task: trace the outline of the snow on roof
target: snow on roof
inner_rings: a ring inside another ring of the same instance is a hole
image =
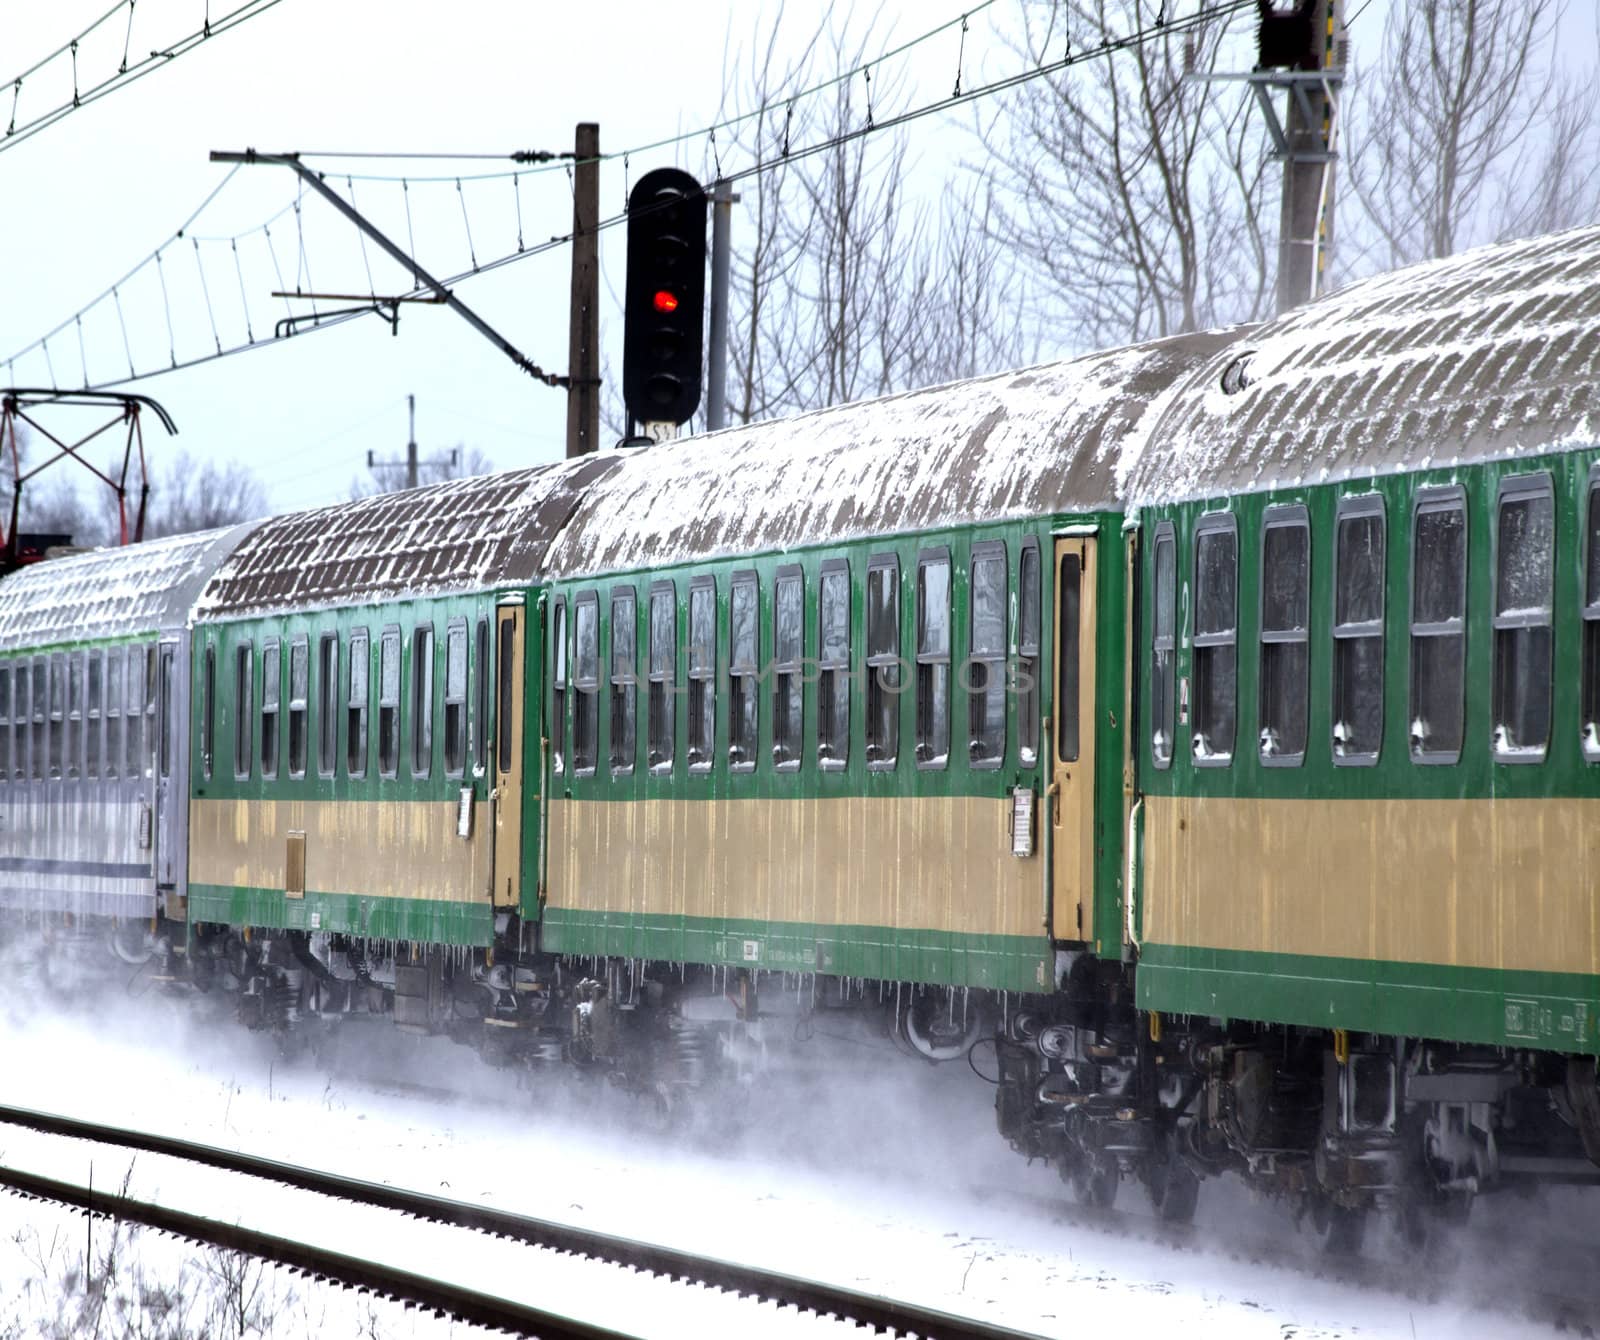
[[[1600,428],[1600,229],[1588,228],[1476,250],[1360,282],[1245,334],[1236,348],[1224,349],[1171,405],[1149,451],[1131,463],[1125,483],[1131,505],[1286,487],[1537,453],[1571,442],[1594,441]]]
[[[781,550],[804,544],[1015,517],[1118,507],[1118,471],[1144,447],[1149,429],[1175,386],[1231,336],[1213,333],[1180,337],[1137,347],[770,421],[628,453],[616,470],[591,486],[547,556],[552,576],[641,568],[721,554]]]
[[[184,627],[198,592],[222,560],[257,523],[253,523],[47,560],[24,568],[0,581],[0,651],[174,630]]]
[[[537,577],[547,544],[572,511],[585,485],[617,468],[621,457],[607,455],[479,477],[460,479],[405,492],[385,494],[277,518],[264,524],[221,566],[200,597],[196,615],[229,617],[278,609],[313,609],[413,596],[486,589],[497,584],[530,583]]]

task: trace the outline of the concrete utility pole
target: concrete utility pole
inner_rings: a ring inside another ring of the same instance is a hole
[[[418,475],[419,464],[415,430],[415,401],[414,394],[408,394],[409,429],[406,465],[407,489],[414,489],[418,487],[419,480]]]
[[[1335,68],[1339,0],[1314,0],[1311,54],[1316,70],[1303,72],[1289,84],[1288,112],[1284,128],[1284,179],[1280,223],[1279,261],[1276,303],[1279,314],[1319,296],[1333,239],[1335,93],[1338,87],[1325,76]]]
[[[597,123],[580,123],[576,126],[574,180],[573,240],[570,307],[566,457],[570,458],[597,451],[599,430],[598,307],[599,288],[597,234],[599,207],[599,129]]]

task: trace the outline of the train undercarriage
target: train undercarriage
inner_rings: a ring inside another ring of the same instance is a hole
[[[1466,1218],[1477,1195],[1553,1183],[1600,1184],[1600,1090],[1594,1058],[1155,1014],[1135,1008],[1129,966],[1087,955],[1065,955],[1058,992],[1027,996],[626,960],[570,960],[523,951],[514,922],[501,926],[497,950],[445,949],[301,932],[262,932],[160,921],[54,928],[42,949],[59,989],[93,980],[90,958],[140,970],[149,980],[231,1000],[241,1022],[298,1049],[355,1016],[379,1017],[405,1032],[449,1036],[501,1067],[572,1066],[602,1077],[669,1116],[779,1074],[826,1020],[847,1016],[915,1061],[965,1064],[994,1084],[998,1131],[1021,1155],[1051,1165],[1085,1205],[1110,1207],[1125,1184],[1137,1184],[1160,1219],[1181,1223],[1193,1218],[1204,1182],[1231,1172],[1259,1196],[1279,1201],[1332,1251],[1357,1251],[1371,1220],[1387,1216],[1405,1241],[1419,1246],[1441,1227]]]

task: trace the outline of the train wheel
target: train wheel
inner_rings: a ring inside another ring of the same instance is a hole
[[[1325,1252],[1335,1256],[1354,1256],[1360,1253],[1366,1230],[1367,1209],[1343,1206],[1319,1197],[1313,1206],[1309,1217],[1313,1233]]]
[[[1200,1189],[1200,1178],[1180,1159],[1170,1155],[1166,1159],[1151,1165],[1148,1172],[1146,1186],[1150,1201],[1159,1219],[1171,1224],[1190,1224],[1196,1213]]]
[[[1120,1171],[1114,1159],[1107,1159],[1102,1156],[1085,1160],[1073,1173],[1074,1190],[1080,1204],[1099,1209],[1110,1209],[1115,1203],[1120,1183]]]

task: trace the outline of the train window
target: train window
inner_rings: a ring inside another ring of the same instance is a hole
[[[1467,511],[1462,488],[1428,489],[1418,494],[1413,524],[1410,663],[1409,745],[1412,759],[1419,764],[1454,764],[1460,757],[1464,733],[1467,546]]]
[[[1030,539],[1024,541],[1019,564],[1019,607],[1018,652],[1013,681],[1010,686],[1016,694],[1019,765],[1025,768],[1035,766],[1038,760],[1039,740],[1039,699],[1038,678],[1040,666],[1041,618],[1040,559],[1037,541]]]
[[[498,624],[498,656],[496,674],[498,697],[497,766],[501,773],[511,772],[514,761],[515,741],[512,728],[515,709],[515,694],[517,682],[516,663],[518,625],[512,617],[503,617]]]
[[[305,775],[308,757],[309,648],[308,638],[302,635],[291,640],[289,657],[288,732],[288,773],[291,778],[300,778]]]
[[[65,777],[66,753],[66,679],[65,658],[58,654],[49,660],[49,759],[50,777],[56,779]]]
[[[281,657],[281,644],[276,638],[264,641],[262,657],[261,715],[261,769],[263,778],[269,780],[276,779],[278,770]]]
[[[105,742],[102,773],[107,779],[115,779],[119,774],[123,745],[121,737],[122,723],[122,695],[124,684],[124,650],[120,646],[107,650],[104,673]]]
[[[210,780],[213,774],[215,745],[216,685],[216,647],[208,640],[204,653],[201,692],[201,751],[202,773],[204,779]]]
[[[1058,602],[1057,620],[1059,653],[1057,670],[1056,715],[1056,751],[1059,762],[1074,762],[1080,757],[1081,701],[1080,673],[1081,645],[1082,555],[1074,552],[1061,555],[1058,576],[1057,596]]]
[[[819,638],[818,723],[818,763],[823,770],[842,770],[848,763],[850,731],[851,645],[851,596],[849,567],[845,560],[829,560],[821,566],[818,611]]]
[[[691,584],[689,592],[688,765],[691,772],[708,772],[712,766],[715,748],[716,702],[716,592],[713,578],[697,578]]]
[[[380,638],[379,715],[378,765],[380,777],[391,778],[397,776],[400,745],[401,650],[400,629],[390,626],[383,629]]]
[[[948,549],[919,553],[916,601],[917,626],[916,761],[919,768],[943,768],[948,763],[950,728],[951,591]]]
[[[349,657],[345,722],[346,772],[350,778],[362,778],[366,775],[368,755],[368,711],[370,686],[369,633],[364,627],[352,630],[349,639]]]
[[[591,776],[596,772],[598,752],[599,619],[597,592],[579,594],[574,607],[574,624],[575,638],[573,676],[575,693],[573,731],[573,770],[576,775]]]
[[[85,686],[85,655],[81,653],[72,653],[67,656],[68,678],[68,728],[65,760],[67,777],[77,779],[80,774],[82,756],[84,752],[85,718],[84,708]]]
[[[632,774],[636,759],[637,637],[636,595],[632,587],[613,588],[610,607],[611,633],[610,719],[609,765],[614,776]]]
[[[1302,506],[1269,507],[1263,519],[1261,570],[1261,615],[1259,681],[1259,756],[1264,766],[1291,766],[1303,763],[1308,736],[1310,530],[1307,510]]]
[[[1237,613],[1238,555],[1236,518],[1229,512],[1200,517],[1195,537],[1193,665],[1194,694],[1192,752],[1196,766],[1225,766],[1231,763],[1235,745],[1237,718]]]
[[[49,714],[48,710],[49,664],[47,658],[39,657],[34,660],[32,678],[33,708],[33,732],[31,757],[32,775],[35,780],[43,780],[49,773]]]
[[[1552,599],[1555,531],[1554,494],[1549,474],[1509,478],[1501,483],[1495,541],[1496,565],[1493,664],[1493,747],[1496,760],[1505,763],[1534,763],[1544,759],[1550,738],[1553,655]]]
[[[1582,742],[1584,757],[1590,763],[1600,762],[1600,482],[1598,466],[1587,489],[1585,576],[1583,628],[1581,708],[1582,716]]]
[[[447,645],[444,699],[444,767],[448,777],[462,777],[465,772],[467,753],[468,629],[464,620],[451,623],[447,629]]]
[[[566,701],[568,673],[568,649],[566,603],[561,597],[552,602],[551,621],[551,668],[549,722],[547,728],[552,750],[552,768],[555,775],[562,775],[565,771]]]
[[[1175,736],[1176,668],[1176,557],[1175,532],[1171,523],[1163,522],[1157,527],[1153,558],[1153,591],[1151,703],[1151,742],[1152,762],[1156,768],[1167,768],[1171,764]]]
[[[411,768],[414,778],[425,778],[430,774],[432,758],[434,703],[434,655],[432,626],[414,627],[411,648],[411,692],[412,752]]]
[[[729,767],[732,772],[751,772],[755,767],[759,745],[759,663],[760,621],[758,577],[752,570],[733,573],[730,597],[730,706]]]
[[[172,775],[178,726],[174,678],[176,654],[174,648],[169,646],[160,650],[152,649],[158,658],[158,676],[156,684],[156,697],[159,701],[159,713],[157,723],[159,731],[159,753],[158,760],[159,778],[166,779]]]
[[[652,772],[668,773],[672,770],[675,744],[676,706],[676,591],[672,582],[655,583],[650,591],[648,668],[649,678],[648,763]]]
[[[774,605],[774,725],[773,758],[775,767],[786,772],[800,767],[804,693],[802,678],[804,627],[804,579],[800,568],[786,567],[776,573]]]
[[[1336,527],[1333,643],[1332,750],[1336,765],[1372,765],[1380,755],[1383,726],[1385,573],[1386,535],[1384,505],[1380,494],[1340,499]]]
[[[88,779],[97,779],[100,774],[103,730],[104,652],[97,649],[87,653],[86,680],[87,693],[86,701],[85,774]]]
[[[9,674],[12,692],[9,728],[10,747],[7,762],[9,766],[9,778],[18,782],[25,780],[27,773],[27,732],[28,666],[24,661],[12,665]]]
[[[323,777],[333,777],[336,770],[338,742],[339,645],[337,632],[326,632],[319,637],[317,699],[318,774]]]
[[[1006,691],[1005,676],[1009,595],[1007,552],[1002,542],[981,542],[974,545],[971,558],[968,643],[969,655],[964,667],[969,709],[969,763],[976,768],[998,768],[1003,761],[1006,743]]]
[[[866,619],[868,676],[865,733],[868,770],[891,770],[896,766],[898,753],[901,683],[899,564],[896,554],[874,555],[869,562],[866,593]]]
[[[481,617],[477,620],[475,656],[476,693],[473,747],[475,773],[480,776],[487,771],[489,724],[491,696],[489,660],[489,626],[487,618]]]
[[[12,779],[12,749],[11,704],[12,670],[9,664],[0,664],[0,784],[9,785]]]
[[[254,656],[253,643],[247,639],[235,648],[234,719],[234,774],[237,779],[249,779],[253,764],[252,716],[249,709],[254,700]]]
[[[124,729],[125,751],[125,776],[138,780],[143,776],[148,761],[147,708],[150,679],[148,658],[150,649],[138,646],[128,648],[126,666],[126,691]]]

